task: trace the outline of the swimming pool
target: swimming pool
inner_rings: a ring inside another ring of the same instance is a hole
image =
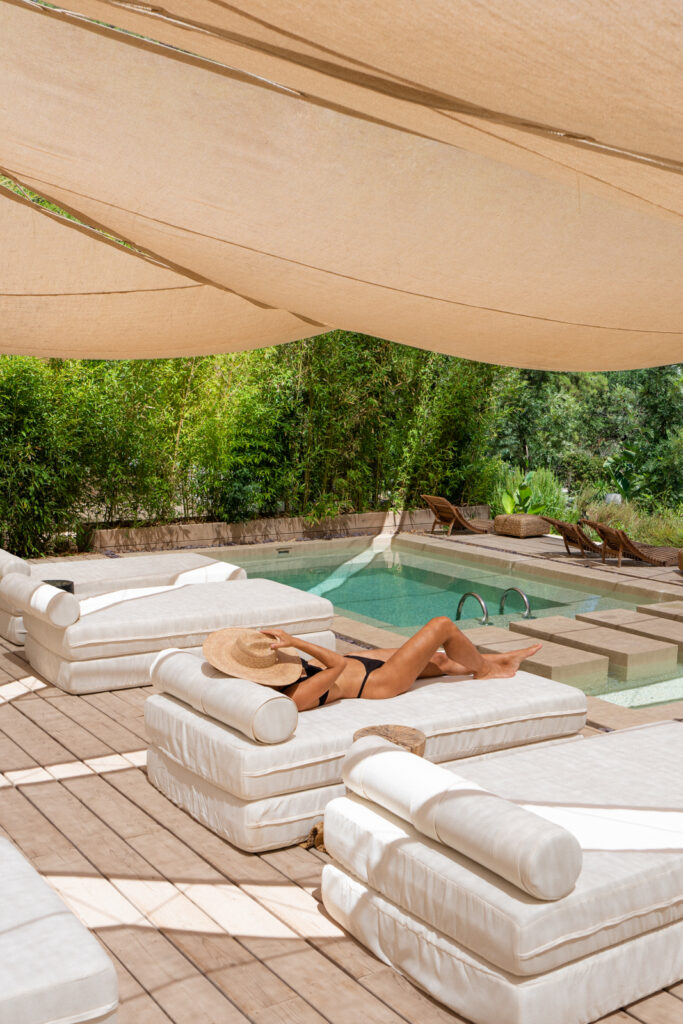
[[[522,596],[509,588],[518,587],[527,596],[533,617],[591,611],[617,607],[635,607],[636,603],[526,576],[517,572],[512,573],[416,551],[381,536],[370,541],[328,542],[329,546],[285,545],[264,555],[263,550],[240,551],[239,562],[251,577],[265,577],[329,598],[338,614],[405,635],[411,635],[433,617],[444,614],[456,620],[459,604],[466,594],[478,594],[486,604],[491,624],[504,625],[523,616],[525,609]],[[476,598],[470,596],[465,599],[459,619],[466,628],[481,622],[482,611]],[[234,558],[230,548],[218,557]],[[505,611],[501,615],[500,606],[506,590]]]

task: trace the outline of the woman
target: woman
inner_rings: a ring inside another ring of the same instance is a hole
[[[295,702],[300,711],[308,710],[339,699],[359,698],[370,699],[385,699],[408,691],[417,679],[450,675],[471,675],[477,679],[513,677],[523,660],[540,650],[542,645],[537,643],[527,648],[499,654],[481,654],[449,618],[444,616],[432,619],[398,649],[374,649],[363,655],[343,655],[292,636],[283,630],[270,628],[261,631],[274,639],[271,649],[294,648],[310,657],[303,659],[302,679],[283,689]]]

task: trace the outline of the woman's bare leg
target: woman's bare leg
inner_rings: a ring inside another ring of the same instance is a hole
[[[499,655],[482,655],[450,619],[445,616],[434,618],[388,657],[382,667],[374,670],[362,696],[377,699],[392,696],[405,692],[411,687],[417,678],[445,674],[472,674],[476,678],[514,675],[523,659],[541,648],[539,643],[523,650]],[[444,648],[445,656],[438,650]]]

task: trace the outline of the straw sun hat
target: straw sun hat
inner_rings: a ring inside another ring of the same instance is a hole
[[[217,669],[229,675],[250,680],[268,686],[281,687],[293,684],[300,678],[302,669],[301,659],[293,648],[272,649],[273,638],[256,629],[234,628],[226,628],[210,633],[203,645],[203,653],[207,661]]]

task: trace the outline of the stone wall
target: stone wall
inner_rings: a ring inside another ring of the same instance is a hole
[[[133,551],[212,547],[240,544],[261,543],[270,541],[287,542],[348,536],[375,535],[386,532],[409,531],[423,532],[430,529],[434,518],[428,509],[420,509],[400,513],[380,512],[341,515],[313,525],[302,517],[260,519],[239,523],[198,523],[98,530],[94,532],[92,544],[95,551]],[[489,516],[489,508],[485,505],[471,506],[472,515]]]

